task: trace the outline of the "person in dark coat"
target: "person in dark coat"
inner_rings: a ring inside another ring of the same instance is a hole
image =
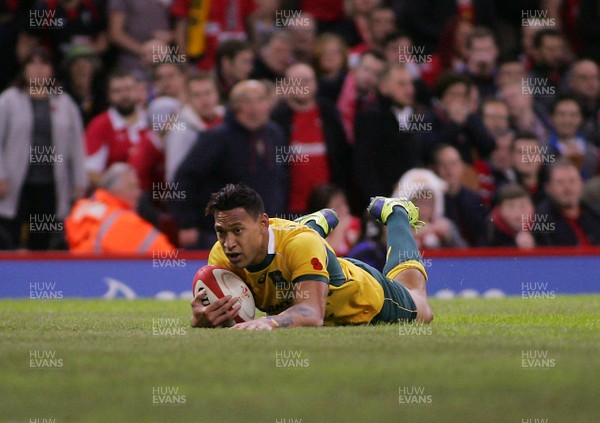
[[[389,196],[400,178],[406,171],[420,164],[419,159],[420,153],[418,141],[419,134],[427,129],[420,121],[424,116],[414,103],[415,90],[410,73],[404,66],[397,64],[387,66],[379,86],[379,100],[376,106],[364,112],[359,112],[356,117],[355,132],[354,169],[362,204],[366,206],[372,196],[378,195]]]
[[[286,153],[286,161],[289,167],[290,183],[290,191],[288,211],[292,213],[305,213],[309,211],[306,207],[310,193],[316,186],[332,183],[341,188],[347,196],[351,195],[352,175],[351,171],[352,151],[347,141],[342,123],[334,104],[325,99],[317,98],[317,82],[314,70],[306,64],[296,64],[287,69],[285,81],[290,82],[281,86],[276,86],[276,95],[283,98],[272,111],[272,119],[282,127],[290,148]],[[296,156],[301,160],[293,160]]]
[[[426,120],[431,126],[431,130],[423,135],[423,140],[427,147],[426,151],[431,151],[437,144],[446,143],[455,147],[459,152],[464,162],[471,164],[476,158],[487,159],[495,147],[495,141],[493,137],[488,131],[480,117],[470,111],[470,92],[473,84],[467,76],[453,73],[445,73],[438,81],[436,88],[436,97],[433,102],[432,112],[427,115]],[[427,153],[423,159],[430,162],[431,158]]]
[[[484,223],[488,210],[479,194],[463,185],[462,181],[465,173],[465,164],[456,148],[447,144],[439,144],[433,152],[435,172],[448,184],[448,189],[444,196],[445,206],[444,216],[454,222],[463,237],[471,247],[483,243]]]
[[[535,240],[530,230],[534,226],[530,223],[534,214],[534,208],[533,203],[527,191],[518,184],[513,182],[505,185],[499,190],[498,197],[498,204],[492,211],[487,221],[486,236],[486,244],[490,246],[499,247],[507,247],[530,248],[535,247]]]
[[[186,194],[185,201],[173,201],[170,208],[180,228],[179,239],[181,246],[189,248],[210,248],[216,240],[211,221],[205,217],[203,212],[211,194],[227,183],[243,182],[257,191],[266,202],[268,214],[272,216],[285,213],[288,188],[287,166],[277,162],[277,156],[286,144],[285,136],[280,127],[269,119],[271,108],[271,102],[266,85],[254,79],[238,83],[233,89],[230,96],[231,109],[227,114],[223,124],[201,134],[198,140],[175,174],[174,185],[178,191]]]

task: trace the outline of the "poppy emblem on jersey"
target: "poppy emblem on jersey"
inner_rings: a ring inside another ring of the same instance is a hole
[[[323,266],[317,258],[315,257],[316,258],[312,258],[311,263],[312,265],[314,270],[322,270],[323,268]]]

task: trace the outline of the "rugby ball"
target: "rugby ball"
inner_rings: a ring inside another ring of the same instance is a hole
[[[205,289],[207,293],[206,302],[204,305],[208,305],[219,299],[229,295],[233,297],[237,297],[241,307],[238,316],[235,317],[235,322],[230,322],[230,326],[236,323],[242,323],[248,321],[253,320],[255,316],[255,303],[251,291],[241,278],[234,273],[229,269],[225,267],[210,265],[206,265],[198,270],[194,277],[192,290],[195,298],[201,288]]]

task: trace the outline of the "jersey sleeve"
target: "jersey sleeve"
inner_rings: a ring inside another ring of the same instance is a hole
[[[291,273],[293,284],[307,280],[318,280],[329,284],[329,274],[327,270],[327,248],[325,244],[318,234],[306,231],[295,235],[286,246],[284,252],[284,261]]]
[[[208,261],[208,265],[211,265],[227,267],[229,266],[229,261],[223,250],[221,246],[217,241],[213,246],[210,251]]]

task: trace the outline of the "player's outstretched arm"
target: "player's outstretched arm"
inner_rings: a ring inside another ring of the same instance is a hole
[[[295,301],[294,305],[279,314],[235,325],[232,329],[259,330],[271,330],[277,328],[307,326],[319,327],[323,325],[326,305],[326,300],[329,288],[328,284],[321,281],[308,280],[296,283],[294,287]]]

